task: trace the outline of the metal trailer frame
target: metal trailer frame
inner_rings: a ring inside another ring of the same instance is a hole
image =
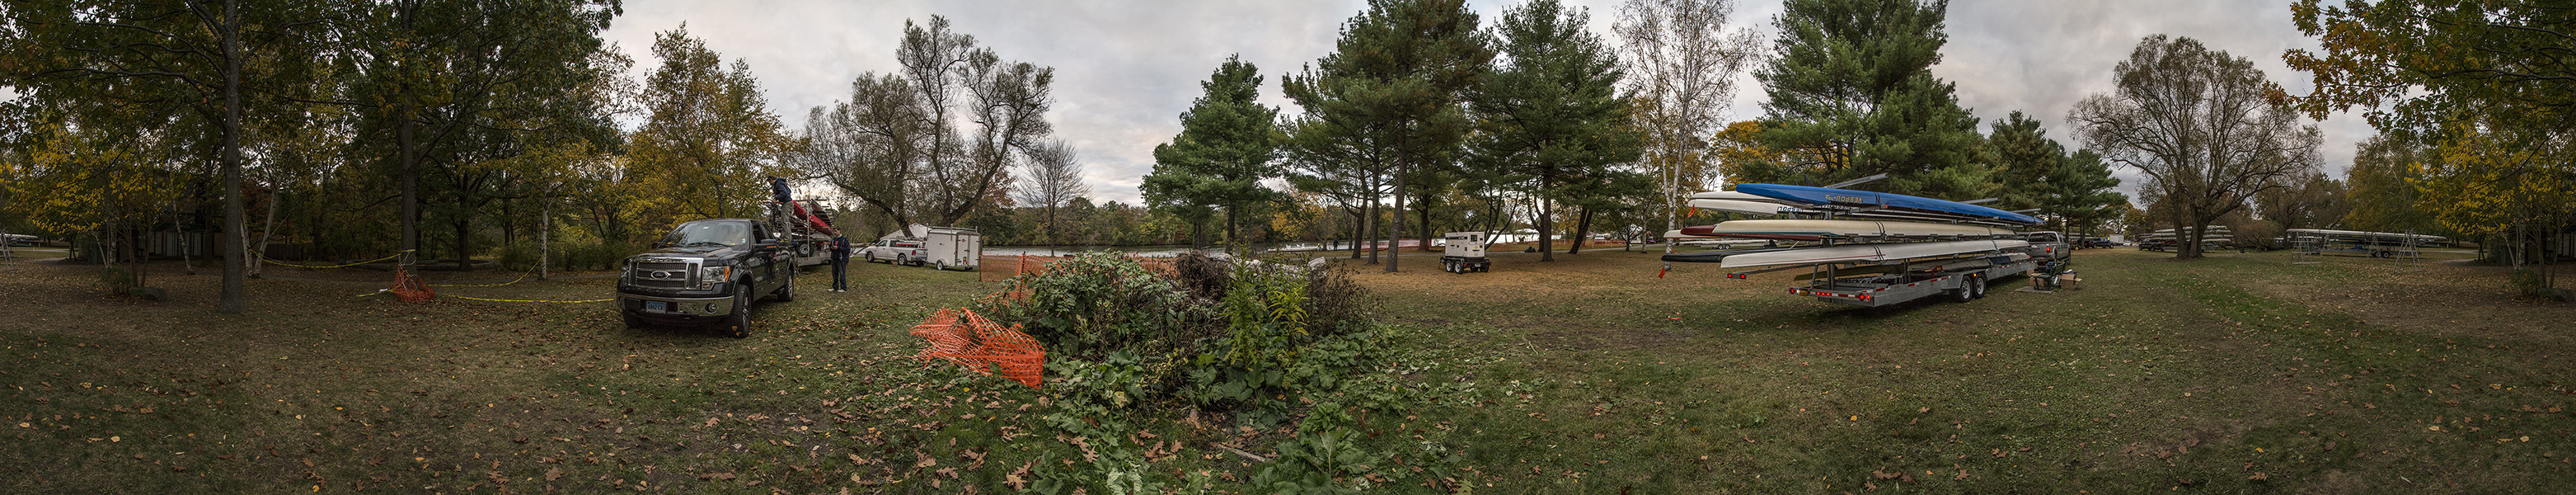
[[[2013,261],[2009,254],[1996,254],[1984,257],[1989,264],[1981,267],[1925,271],[1912,270],[1913,265],[1966,261],[1977,257],[1952,258],[1923,262],[1899,262],[1883,264],[1866,264],[1850,263],[1792,266],[1728,273],[1728,278],[1743,279],[1752,274],[1807,268],[1811,270],[1809,283],[1788,289],[1792,295],[1813,297],[1822,302],[1870,307],[1894,305],[1936,295],[1949,294],[1961,303],[1983,297],[1994,279],[2028,274],[2043,260],[2035,256]],[[1845,276],[1843,270],[1864,272]]]
[[[800,269],[829,263],[829,249],[832,237],[829,233],[816,229],[793,217],[793,208],[775,201],[763,201],[769,212],[766,219],[773,231],[781,233],[780,237],[790,244],[790,255],[795,266]],[[822,212],[820,199],[796,199],[809,212]]]

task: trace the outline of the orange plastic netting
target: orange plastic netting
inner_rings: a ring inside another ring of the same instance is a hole
[[[427,288],[425,284],[418,275],[410,272],[406,269],[397,268],[395,281],[389,291],[395,294],[398,299],[405,302],[416,302],[425,301],[435,297],[435,293]]]
[[[1034,388],[1042,388],[1045,351],[1042,345],[1021,331],[1018,325],[1005,328],[965,309],[950,308],[942,310],[923,323],[914,327],[910,334],[928,340],[929,346],[918,357],[922,359],[943,359],[987,375],[999,375]]]

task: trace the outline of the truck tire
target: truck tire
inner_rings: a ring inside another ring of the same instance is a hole
[[[786,272],[786,281],[781,287],[773,292],[776,301],[783,302],[792,302],[796,299],[795,270],[790,270]]]
[[[948,271],[948,266],[946,265],[944,259],[933,263],[933,269],[940,271]]]
[[[634,314],[621,311],[622,320],[626,328],[631,329],[641,328],[647,326],[647,322]]]
[[[750,315],[750,309],[753,299],[750,286],[737,284],[732,310],[719,326],[728,337],[737,338],[745,338],[749,336],[751,328]]]

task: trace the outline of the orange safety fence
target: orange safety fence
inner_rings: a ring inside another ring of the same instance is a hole
[[[396,268],[394,285],[389,289],[400,300],[406,302],[420,302],[435,298],[435,293],[429,289],[418,275],[403,268]]]
[[[1062,256],[1023,255],[982,255],[979,268],[980,280],[990,282],[1008,280],[1023,273],[1044,273],[1047,265],[1069,258]],[[1175,259],[1168,257],[1153,257],[1131,256],[1130,259],[1147,269],[1160,273],[1171,273]]]
[[[941,310],[923,323],[914,327],[910,334],[928,341],[929,347],[916,357],[923,359],[941,359],[956,363],[982,374],[999,375],[1036,389],[1042,388],[1045,351],[1041,343],[1020,331],[1018,324],[1005,328],[965,309],[950,308]]]

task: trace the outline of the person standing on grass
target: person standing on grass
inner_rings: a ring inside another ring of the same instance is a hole
[[[835,235],[830,246],[829,252],[833,273],[833,279],[832,292],[846,292],[847,267],[851,248],[846,236]]]

